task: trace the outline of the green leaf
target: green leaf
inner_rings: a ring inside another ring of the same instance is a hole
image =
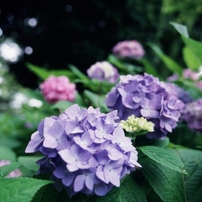
[[[116,57],[114,55],[110,54],[107,59],[108,61],[109,62],[114,65],[121,70],[126,71],[125,65]]]
[[[148,72],[146,73],[151,74],[156,77],[161,78],[161,77],[156,70],[150,63],[149,61],[148,61],[144,58],[140,59],[139,62],[143,64],[145,68],[145,72]]]
[[[89,78],[84,74],[76,67],[72,65],[69,65],[69,67],[73,73],[81,79],[87,82],[89,81]]]
[[[179,157],[184,164],[184,168],[188,174],[186,175],[182,173],[176,172],[170,169],[163,166],[146,156],[145,155],[139,159],[139,163],[142,165],[142,172],[145,177],[153,188],[154,190],[160,197],[163,201],[168,202],[172,201],[179,202],[183,201],[188,202],[188,201],[193,202],[197,202],[201,201],[202,195],[202,151],[200,151],[184,148],[180,148],[178,149],[172,149]],[[140,152],[140,156],[142,155]]]
[[[115,187],[105,196],[104,197],[94,196],[90,198],[87,202],[131,202],[129,201],[136,202],[147,202],[146,197],[139,185],[132,179],[131,175],[128,175],[123,181],[121,184],[121,185],[119,188],[115,188]]]
[[[26,65],[29,69],[30,70],[34,73],[40,78],[43,80],[44,80],[49,77],[50,73],[50,72],[42,67],[37,66],[30,63],[26,63]]]
[[[187,27],[181,24],[179,24],[174,22],[170,22],[171,26],[172,24],[174,28],[183,36],[187,38],[189,37],[188,31]]]
[[[100,96],[90,91],[86,90],[85,89],[84,94],[90,101],[91,103],[94,107],[102,107],[103,109],[107,109],[106,105],[104,103],[105,96]]]
[[[59,76],[67,76],[71,81],[75,79],[75,74],[70,71],[65,69],[63,70],[47,70],[43,67],[37,66],[30,63],[26,63],[26,66],[34,73],[40,78],[43,80],[47,79],[50,75]]]
[[[74,104],[73,102],[62,100],[63,101],[59,101],[54,104],[53,104],[51,108],[56,109],[60,109],[64,111],[66,109]]]
[[[183,185],[185,186],[185,190],[186,194],[185,194],[187,199],[186,201],[194,202],[198,202],[201,201],[202,197],[202,152],[200,151],[188,149],[177,149],[176,151],[180,157],[184,164],[184,167],[188,173],[188,175],[183,175],[182,178]]]
[[[50,202],[70,202],[71,200],[68,196],[66,192],[65,191],[65,190],[60,191],[62,192],[58,192],[52,184],[47,184],[49,185],[46,185],[39,190],[35,195],[31,202],[47,202],[45,201]]]
[[[159,47],[152,43],[149,43],[149,45],[153,50],[159,57],[164,63],[169,70],[174,73],[178,73],[176,74],[180,75],[182,74],[182,67],[174,60],[165,54],[163,52]]]
[[[16,155],[13,151],[13,150],[5,146],[1,145],[0,146],[0,160],[10,160],[12,162],[16,161]]]
[[[0,175],[1,177],[5,177],[20,166],[20,163],[16,162],[14,163],[8,164],[0,167]]]
[[[194,55],[198,58],[198,60],[200,63],[201,66],[202,62],[202,53],[201,55],[202,51],[202,43],[189,38],[187,38],[183,36],[182,35],[182,39],[183,41],[190,50],[191,51],[192,51]]]
[[[39,167],[38,163],[37,165],[36,162],[37,161],[43,157],[41,156],[20,156],[19,158],[18,156],[18,161],[25,167],[30,170],[35,171],[35,172],[38,171]]]
[[[183,167],[184,165],[177,154],[170,149],[169,150],[164,148],[153,146],[142,146],[138,148],[147,156],[154,161],[166,167],[176,171],[186,173]]]
[[[51,183],[51,181],[34,179],[32,178],[2,178],[4,179],[0,179],[0,185],[1,189],[0,194],[0,201],[3,202],[17,202],[15,201],[24,202],[29,202],[38,190],[43,186],[47,184]]]
[[[182,181],[182,176],[183,174],[174,171],[170,169],[165,167],[151,159],[146,156],[143,157],[145,158],[140,158],[139,162],[142,166],[142,173],[153,188],[156,193],[158,194],[162,201],[167,202],[186,202],[185,198],[184,187]]]
[[[4,136],[0,137],[0,148],[1,146],[1,145],[11,148],[15,148],[20,146],[21,144],[21,142],[20,141],[15,139],[8,136],[4,137],[2,137]],[[1,150],[0,152],[0,160],[1,158]]]
[[[147,143],[146,141],[147,145],[151,145],[159,147],[163,147],[163,148],[167,146],[169,143],[170,142],[168,137],[166,137],[163,139],[156,138],[150,139],[147,138]]]
[[[183,58],[185,62],[187,67],[194,70],[198,71],[199,67],[201,64],[200,59],[189,49],[191,48],[188,48],[187,46],[183,48]]]

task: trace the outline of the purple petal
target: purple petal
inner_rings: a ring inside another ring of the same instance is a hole
[[[47,148],[53,148],[53,149],[57,147],[57,142],[55,138],[49,135],[46,135],[43,143],[43,146]]]
[[[84,187],[85,179],[86,178],[84,174],[80,175],[79,175],[75,178],[74,183],[74,191],[77,192],[81,191]]]
[[[65,126],[65,130],[67,134],[70,134],[71,132],[75,127],[75,123],[70,121],[68,122],[67,122]]]
[[[68,117],[72,119],[74,119],[78,114],[81,110],[79,106],[76,104],[75,104],[71,106],[65,110],[65,115],[66,113]]]
[[[150,111],[146,109],[141,109],[140,111],[142,116],[148,118],[150,117]]]
[[[64,131],[64,130],[61,124],[57,121],[55,121],[53,125],[49,128],[48,133],[54,137],[57,138],[61,137]]]
[[[59,167],[58,167],[54,170],[53,174],[55,174],[53,175],[60,179],[64,177],[65,175],[65,171],[63,167],[61,166]]]
[[[89,190],[93,190],[94,183],[92,179],[90,179],[92,178],[87,175],[85,180],[85,184],[86,186]]]
[[[43,139],[38,132],[37,130],[34,134],[33,132],[34,137],[33,135],[32,138],[28,144],[25,150],[26,153],[33,153],[38,151],[41,144],[43,140]]]
[[[66,165],[67,169],[71,172],[77,171],[79,169],[76,163],[71,163],[73,164],[68,164]]]
[[[66,186],[67,186],[67,187],[71,185],[74,179],[75,175],[74,173],[69,173],[65,175],[62,179],[62,183]]]
[[[75,159],[72,155],[70,151],[71,150],[65,149],[63,150],[62,150],[58,152],[62,159],[67,163],[72,163],[76,160]]]
[[[99,196],[103,196],[107,194],[107,186],[103,183],[98,183],[100,184],[96,184],[94,188],[95,194]]]
[[[120,176],[115,172],[111,171],[109,174],[109,178],[111,183],[117,187],[121,186],[120,185]]]
[[[55,120],[55,119],[48,117],[44,119],[44,134],[49,134],[48,130],[49,130],[50,127],[54,124]]]
[[[97,167],[96,172],[96,176],[101,180],[104,182],[105,182],[105,179],[103,169],[103,165],[102,167],[101,165]],[[106,181],[106,183],[107,183],[107,182]]]
[[[112,160],[116,161],[117,160],[123,158],[123,154],[121,152],[114,148],[110,148],[106,150],[108,151],[108,157]]]

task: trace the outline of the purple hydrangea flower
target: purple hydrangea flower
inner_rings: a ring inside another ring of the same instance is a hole
[[[137,161],[137,152],[129,137],[126,137],[122,128],[119,124],[119,119],[115,110],[106,114],[100,112],[99,108],[95,109],[91,107],[87,108],[81,108],[75,104],[65,110],[65,112],[58,116],[47,117],[39,123],[38,130],[32,134],[31,139],[26,148],[26,153],[40,152],[45,156],[37,162],[40,167],[38,173],[52,173],[51,179],[55,181],[55,185],[58,190],[65,189],[69,197],[71,197],[78,192],[86,193],[87,195],[94,194],[102,196],[107,194],[108,191],[114,186],[119,187],[121,179],[132,171],[137,167],[141,167]]]
[[[133,114],[137,117],[144,117],[155,124],[154,131],[147,134],[148,137],[153,138],[161,138],[166,136],[167,132],[171,132],[173,128],[175,128],[179,119],[181,115],[180,110],[184,107],[184,103],[176,97],[176,92],[174,87],[170,84],[164,82],[160,82],[159,79],[145,73],[144,75],[136,75],[134,76],[130,75],[124,76],[120,76],[120,82],[114,87],[111,90],[107,95],[105,101],[108,108],[112,110],[117,110],[120,120],[125,120]]]
[[[168,83],[166,82],[164,86],[165,87],[167,92],[174,95],[180,100],[185,103],[187,103],[193,101],[193,99],[188,92],[179,86],[173,83]]]
[[[202,102],[202,98],[200,98],[198,99],[193,101],[186,104],[184,109],[182,113],[182,120],[183,120],[187,123],[189,128],[192,130],[202,133]]]
[[[101,62],[97,62],[94,64],[88,69],[87,68],[87,73],[90,78],[96,79],[102,81],[107,81],[111,83],[116,83],[118,81],[119,75],[118,70],[112,65],[108,62],[107,61],[103,61]]]
[[[138,41],[134,40],[129,40],[131,41],[122,41],[118,43],[114,46],[112,51],[114,55],[120,58],[133,58],[138,59],[142,58],[145,54],[145,52],[142,46]]]

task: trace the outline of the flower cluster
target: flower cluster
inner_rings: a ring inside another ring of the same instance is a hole
[[[137,117],[143,117],[155,124],[154,131],[147,133],[147,136],[151,138],[161,138],[166,136],[168,132],[172,132],[172,129],[176,127],[178,122],[181,115],[180,110],[184,107],[184,103],[176,97],[176,92],[169,90],[171,85],[164,82],[160,82],[159,79],[145,73],[144,75],[139,75],[131,76],[133,75],[120,76],[120,82],[114,87],[111,90],[107,95],[105,100],[106,104],[109,109],[118,111],[118,115],[121,120],[126,120],[129,116],[133,114]],[[169,86],[169,88],[166,87]]]
[[[135,40],[130,40],[132,41],[122,41],[116,44],[113,48],[112,53],[116,56],[120,58],[133,58],[138,59],[142,58],[145,54],[145,52],[142,46],[139,42]]]
[[[148,122],[145,118],[141,117],[135,117],[133,114],[126,119],[127,120],[122,120],[120,123],[120,124],[123,128],[124,129],[128,132],[133,132],[139,134],[141,132],[153,132],[154,130],[154,124],[152,122]]]
[[[174,95],[180,100],[184,103],[186,104],[187,103],[193,101],[193,99],[190,95],[189,92],[188,92],[179,86],[173,83],[165,82],[167,83],[161,83],[161,85],[163,85],[167,92]]]
[[[103,61],[101,62],[97,62],[94,64],[88,69],[87,68],[87,73],[90,78],[96,79],[102,81],[107,81],[111,83],[116,83],[118,81],[119,75],[119,74],[116,68],[108,62],[107,61]]]
[[[40,166],[40,169],[38,173],[43,173],[52,172],[52,179],[56,182],[56,186],[59,190],[63,188],[65,189],[69,197],[71,197],[78,192],[86,193],[87,195],[94,194],[103,196],[114,186],[120,187],[120,181],[124,176],[132,171],[137,167],[141,167],[137,161],[137,152],[134,146],[133,146],[130,138],[126,137],[122,128],[118,122],[117,112],[115,111],[105,114],[100,112],[99,108],[95,109],[91,107],[87,108],[81,108],[76,104],[75,104],[65,110],[65,112],[58,116],[47,117],[39,123],[38,130],[32,134],[31,139],[26,149],[27,154],[40,151],[45,157],[37,162]]]
[[[70,82],[68,78],[65,76],[54,77],[53,75],[48,78],[40,85],[40,89],[42,90],[42,93],[47,102],[52,103],[54,103],[61,100],[73,101],[75,100],[76,92],[76,88],[75,84]]]
[[[199,76],[197,72],[192,70],[192,69],[187,68],[183,70],[183,72],[182,76],[185,78],[187,78],[195,81],[199,79]]]
[[[190,80],[193,81],[193,82],[198,88],[202,90],[202,80],[200,80],[201,74],[201,69],[199,72],[195,71],[191,70],[193,69],[185,68],[187,69],[184,69],[182,73],[182,77]],[[179,76],[175,74],[173,76],[172,74],[169,78],[168,76],[168,81],[172,82],[178,80]]]
[[[200,98],[198,99],[186,104],[182,114],[182,121],[183,119],[186,123],[187,122],[189,128],[193,130],[198,132],[202,132],[202,102],[202,98]]]
[[[7,178],[11,178],[20,177],[22,174],[20,170],[18,169],[16,169],[10,173],[5,177]],[[11,161],[7,160],[0,160],[0,167],[4,166],[5,165],[11,164]]]

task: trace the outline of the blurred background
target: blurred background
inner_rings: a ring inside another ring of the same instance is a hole
[[[6,145],[14,149],[19,154],[23,154],[26,144],[30,138],[30,134],[35,131],[40,120],[47,116],[56,112],[47,103],[43,102],[42,96],[37,92],[40,82],[38,77],[27,68],[26,64],[30,63],[48,70],[57,69],[67,69],[70,63],[75,66],[84,73],[93,64],[98,61],[106,60],[112,49],[119,41],[135,39],[142,44],[146,52],[146,57],[159,72],[165,76],[170,76],[163,63],[154,53],[148,45],[151,42],[155,44],[176,61],[186,68],[181,56],[181,52],[183,45],[178,32],[169,24],[171,21],[186,25],[188,29],[190,37],[199,41],[202,41],[202,0],[196,0],[193,1],[189,0],[178,1],[174,0],[121,0],[113,1],[89,0],[85,1],[73,0],[63,0],[59,1],[47,0],[40,1],[15,0],[3,1],[0,4],[0,121],[1,125],[0,132],[0,145]]]
[[[136,39],[146,48],[147,58],[151,55],[150,50],[147,46],[147,42],[152,42],[159,46],[164,52],[175,59],[180,63],[180,57],[182,45],[178,34],[168,22],[172,21],[187,25],[191,37],[198,40],[202,39],[202,4],[201,0],[197,0],[193,1],[189,0],[178,1],[172,0],[145,0],[144,2],[140,0],[117,0],[116,3],[110,1],[90,0],[86,1],[70,0],[63,0],[59,2],[47,0],[41,1],[11,0],[0,3],[0,55],[2,64],[6,64],[9,68],[9,72],[12,73],[18,82],[25,87],[34,88],[38,87],[37,78],[33,73],[29,71],[25,64],[28,62],[49,69],[66,69],[68,64],[72,64],[84,72],[89,66],[97,61],[105,60],[108,54],[111,53],[112,48],[118,41],[125,40]],[[157,66],[161,66],[160,60],[152,55],[152,62]]]

